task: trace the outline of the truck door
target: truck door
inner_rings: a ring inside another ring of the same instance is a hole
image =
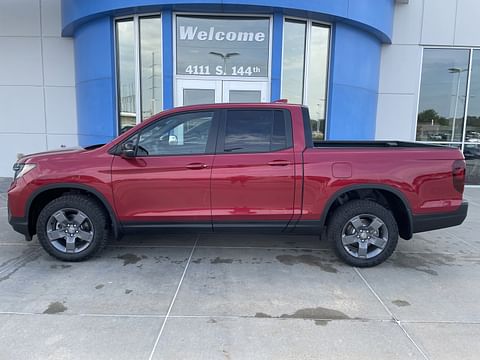
[[[236,225],[240,227],[263,227],[276,228],[280,231],[287,225],[293,214],[295,177],[294,158],[291,117],[287,110],[239,108],[224,110],[220,126],[215,157],[212,172],[212,213],[214,229]]]
[[[216,111],[192,111],[173,115],[159,120],[133,135],[119,146],[135,148],[135,156],[131,158],[115,156],[112,166],[112,182],[116,209],[120,220],[126,225],[174,226],[180,223],[188,223],[211,229],[210,182],[218,125]]]

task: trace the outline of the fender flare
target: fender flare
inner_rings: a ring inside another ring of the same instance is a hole
[[[335,192],[328,200],[325,207],[321,217],[320,222],[323,229],[328,215],[334,202],[342,195],[348,192],[358,190],[381,190],[386,191],[394,195],[400,199],[407,212],[407,220],[408,222],[406,231],[403,232],[402,238],[408,240],[412,238],[413,234],[413,218],[411,209],[408,201],[403,193],[399,190],[393,187],[388,185],[376,184],[357,184],[355,185],[347,186],[340,189]]]
[[[54,184],[46,185],[41,187],[33,192],[30,196],[26,204],[25,211],[25,218],[27,223],[30,227],[29,221],[29,217],[31,206],[35,200],[38,196],[47,191],[57,189],[75,189],[84,191],[90,193],[98,199],[106,209],[111,220],[113,233],[115,238],[119,238],[122,232],[122,228],[116,216],[116,214],[109,202],[106,199],[102,193],[90,186],[76,183],[56,183]]]

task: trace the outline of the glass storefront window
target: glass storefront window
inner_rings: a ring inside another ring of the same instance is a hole
[[[284,25],[284,43],[282,89],[282,97],[288,99],[289,102],[306,104],[310,110],[311,124],[314,140],[321,140],[325,138],[325,126],[326,106],[330,36],[330,27],[306,21],[302,21],[286,19]]]
[[[425,49],[424,54],[417,129],[417,141],[448,142],[461,142],[462,138],[466,98],[470,51],[462,49]]]
[[[464,154],[467,164],[467,183],[480,185],[480,50],[474,50],[472,57],[472,64],[470,84],[470,88],[465,135]]]
[[[162,55],[161,48],[162,30],[160,17],[148,17],[144,18],[140,18],[140,48],[141,78],[142,120],[146,119],[159,112],[162,108]]]
[[[120,19],[116,21],[117,66],[117,81],[119,132],[122,133],[143,120],[161,111],[163,95],[162,88],[162,51],[161,42],[162,36],[161,17],[157,16],[134,17],[126,19]]]
[[[465,143],[464,148],[464,154],[467,165],[466,178],[466,183],[469,184],[480,185],[480,144],[470,143]]]
[[[232,76],[240,78],[268,77],[269,72],[270,24],[270,18],[254,17],[220,17],[184,16],[178,15],[176,19],[176,75],[225,76]]]
[[[469,100],[467,116],[467,123],[466,128],[465,141],[469,143],[480,143],[480,50],[474,50],[473,53],[470,86]]]
[[[118,85],[118,100],[120,129],[133,127],[136,123],[136,92],[135,69],[135,49],[134,26],[133,18],[125,20],[120,20],[116,22],[117,56],[117,67],[118,73],[117,77]]]
[[[309,108],[312,128],[312,132],[314,140],[320,140],[324,139],[326,106],[327,80],[330,30],[328,27],[312,24],[309,57],[309,65],[308,76],[306,80],[307,84],[307,99],[306,103]]]
[[[282,89],[282,97],[292,103],[303,104],[304,88],[305,51],[306,47],[306,22],[304,22],[293,20],[286,20],[284,26],[284,41],[283,66]]]
[[[417,128],[417,141],[429,142],[462,149],[467,163],[466,183],[472,185],[480,185],[480,103],[478,99],[480,95],[480,50],[468,49],[425,49],[420,92]]]

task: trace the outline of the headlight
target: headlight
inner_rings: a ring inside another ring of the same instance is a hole
[[[14,180],[21,177],[36,167],[36,166],[37,165],[33,164],[15,163],[13,167],[14,172]]]

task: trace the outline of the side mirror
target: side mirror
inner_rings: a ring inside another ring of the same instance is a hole
[[[136,148],[133,142],[127,142],[123,144],[122,143],[121,152],[121,156],[124,158],[131,158],[135,157]]]
[[[169,138],[169,145],[178,145],[178,139],[176,135],[170,135]]]

